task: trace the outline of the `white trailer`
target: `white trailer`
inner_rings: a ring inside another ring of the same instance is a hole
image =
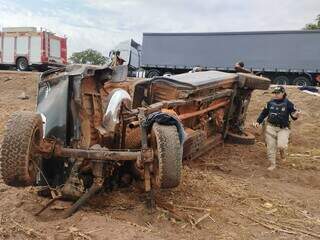
[[[17,27],[13,28],[3,28],[0,34],[0,66],[7,67],[15,66],[17,70],[24,71],[33,68],[39,69],[39,70],[47,68],[51,66],[63,65],[67,63],[67,52],[66,37],[60,37],[48,31],[37,31],[37,29],[33,27]]]
[[[145,69],[147,78],[168,73],[174,74],[186,72],[197,66],[202,68],[226,71],[234,71],[234,64],[239,61],[244,61],[245,67],[256,73],[258,73],[271,79],[273,83],[278,84],[313,85],[320,84],[320,30],[309,31],[298,30],[296,31],[274,31],[240,32],[200,33],[144,33],[143,37],[141,67]]]

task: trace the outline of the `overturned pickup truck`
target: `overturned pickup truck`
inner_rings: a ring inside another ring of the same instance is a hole
[[[8,119],[1,152],[1,163],[2,175],[5,183],[12,186],[47,185],[53,188],[61,186],[61,196],[77,200],[72,208],[68,210],[67,215],[71,215],[82,203],[99,190],[112,187],[114,183],[126,185],[134,181],[142,181],[146,192],[151,193],[153,188],[172,188],[179,185],[183,160],[195,158],[227,139],[235,143],[254,144],[254,137],[243,129],[252,90],[257,89],[268,89],[270,83],[269,79],[243,73],[234,74],[215,71],[207,71],[160,77],[149,79],[127,79],[120,66],[115,68],[81,65],[73,65],[43,73],[39,82],[37,105],[37,112],[16,112]]]

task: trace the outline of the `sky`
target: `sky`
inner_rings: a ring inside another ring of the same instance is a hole
[[[198,0],[0,0],[0,27],[23,27],[30,26],[47,29],[61,36],[65,35],[68,39],[68,55],[89,48],[95,49],[106,55],[116,45],[120,42],[131,38],[142,43],[142,32],[218,32],[243,31],[290,30],[302,29],[306,23],[313,22],[320,11],[320,0]]]

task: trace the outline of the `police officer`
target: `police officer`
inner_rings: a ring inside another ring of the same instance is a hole
[[[276,167],[276,159],[277,149],[281,150],[280,151],[281,160],[285,161],[286,157],[286,150],[288,146],[289,137],[290,133],[290,119],[297,120],[299,116],[300,111],[296,110],[293,103],[287,99],[287,95],[283,86],[276,86],[272,92],[273,94],[273,99],[268,102],[265,107],[260,114],[254,126],[259,127],[263,122],[266,117],[267,119],[267,124],[265,132],[265,137],[267,148],[267,152],[268,160],[272,163],[268,169],[268,170],[273,171]]]

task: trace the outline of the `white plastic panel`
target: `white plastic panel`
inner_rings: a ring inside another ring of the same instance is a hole
[[[17,37],[17,45],[16,54],[19,55],[27,55],[28,53],[28,39],[30,39],[26,36],[21,36]]]
[[[3,40],[3,63],[14,64],[14,37],[7,37],[5,36]]]
[[[60,44],[60,40],[50,38],[50,57],[56,58],[60,58],[61,57]]]
[[[30,55],[30,63],[40,63],[41,61],[41,37],[39,36],[32,36],[31,38]]]

